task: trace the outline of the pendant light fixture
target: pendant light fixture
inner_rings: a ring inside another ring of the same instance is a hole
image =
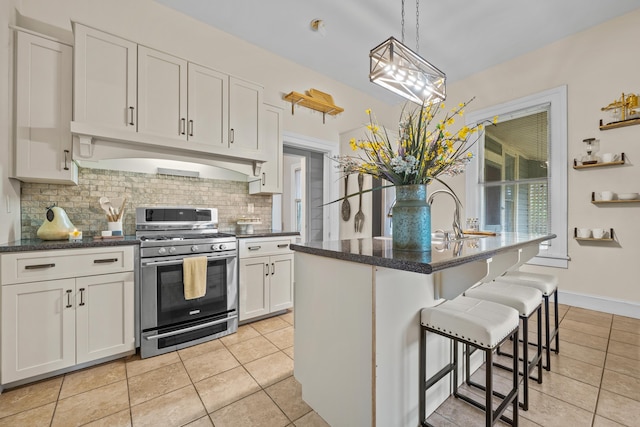
[[[391,37],[370,51],[370,81],[379,85],[417,104],[436,103],[446,99],[446,89],[445,85],[446,75],[419,55],[419,0],[416,0],[416,53],[404,45],[404,0],[402,0],[402,41]]]

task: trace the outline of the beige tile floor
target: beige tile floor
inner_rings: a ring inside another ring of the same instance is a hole
[[[0,395],[0,426],[189,426],[193,427],[254,426],[327,426],[320,416],[302,401],[300,386],[293,377],[293,313],[242,326],[236,334],[204,344],[153,358],[143,360],[135,356],[6,391]],[[640,426],[640,320],[561,305],[561,354],[552,356],[552,372],[545,372],[543,384],[531,383],[531,410],[519,413],[522,426]],[[484,417],[480,411],[451,397],[429,419],[438,426],[482,426]],[[507,381],[507,372],[499,374]]]

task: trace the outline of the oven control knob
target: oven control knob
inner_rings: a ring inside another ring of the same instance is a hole
[[[212,245],[211,246],[211,250],[215,251],[219,249],[218,246],[219,245],[214,245],[216,244]]]
[[[196,245],[195,245],[191,247],[191,251],[193,252],[197,252],[199,249],[200,248]]]
[[[163,247],[162,247],[158,249],[158,254],[163,255],[167,252],[167,249]]]
[[[176,252],[176,248],[174,247],[170,247],[169,249],[169,253],[172,254]]]
[[[220,250],[223,250],[227,247],[223,244],[220,244],[219,247]]]

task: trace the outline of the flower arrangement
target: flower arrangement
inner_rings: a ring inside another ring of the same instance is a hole
[[[441,182],[440,175],[453,176],[464,172],[466,164],[470,162],[473,156],[469,149],[479,139],[470,137],[483,129],[484,124],[478,124],[472,127],[463,126],[455,132],[449,130],[454,124],[457,116],[463,116],[465,108],[474,98],[445,113],[444,118],[437,120],[446,107],[444,103],[426,104],[408,112],[403,109],[399,126],[397,141],[392,141],[387,131],[377,125],[371,110],[365,110],[370,119],[367,128],[367,139],[358,141],[354,138],[349,142],[354,151],[361,149],[359,155],[351,156],[345,155],[337,157],[338,166],[345,174],[362,173],[386,180],[397,186],[417,184],[428,184],[434,180]]]

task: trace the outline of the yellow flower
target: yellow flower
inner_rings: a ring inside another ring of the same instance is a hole
[[[351,138],[349,142],[350,146],[353,151],[356,151],[358,147],[357,146],[357,142],[355,138]]]
[[[449,126],[453,125],[455,121],[454,117],[451,117],[447,120],[446,125]]]
[[[492,121],[493,124],[497,124],[498,122],[498,116],[494,116],[493,120]]]
[[[365,112],[367,115],[371,115],[371,109],[366,109]]]
[[[458,133],[458,137],[461,139],[466,139],[470,131],[468,127],[467,126],[463,126],[459,131]]]

